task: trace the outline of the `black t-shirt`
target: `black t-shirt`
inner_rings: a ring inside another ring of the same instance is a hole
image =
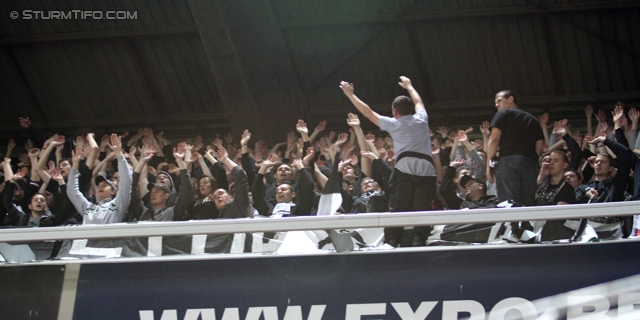
[[[538,158],[536,151],[536,141],[545,139],[539,122],[534,116],[518,108],[510,108],[499,111],[495,114],[491,123],[491,128],[498,128],[502,132],[499,145],[500,149],[499,153],[500,157],[504,157],[514,155],[522,155],[528,157],[537,162]]]
[[[571,204],[576,202],[576,197],[574,189],[571,185],[563,181],[557,185],[552,185],[545,182],[539,185],[536,194],[535,205],[555,205],[559,202],[563,202]]]

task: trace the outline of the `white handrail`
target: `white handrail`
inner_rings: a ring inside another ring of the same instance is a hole
[[[25,228],[0,230],[0,242],[14,242],[77,239],[93,239],[206,234],[285,231],[366,228],[481,223],[492,223],[506,221],[524,221],[622,216],[640,214],[640,202],[625,202],[572,205],[516,208],[435,211],[341,215],[333,216],[311,216],[291,218],[284,218],[209,220],[170,222],[151,222],[72,226],[44,228]]]

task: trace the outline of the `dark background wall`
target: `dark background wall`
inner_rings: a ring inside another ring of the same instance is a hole
[[[233,131],[237,137],[244,128],[272,141],[284,140],[286,131],[295,130],[295,120],[303,118],[313,127],[321,120],[328,120],[328,130],[345,130],[346,113],[355,110],[337,87],[341,79],[356,83],[356,94],[378,111],[389,115],[391,99],[404,92],[396,83],[400,74],[410,77],[426,102],[432,128],[442,125],[457,127],[477,126],[494,115],[493,95],[504,88],[517,91],[521,98],[521,107],[536,115],[549,111],[552,121],[568,117],[574,128],[585,130],[584,108],[588,103],[610,112],[619,99],[629,107],[637,107],[640,100],[640,5],[639,1],[535,0],[310,0],[207,0],[13,1],[0,3],[0,145],[6,145],[7,138],[20,135],[18,117],[28,116],[47,133],[71,131],[80,126],[92,126],[97,133],[132,130],[149,125],[176,139]],[[87,10],[136,12],[136,19],[121,20],[95,19],[24,19],[24,10],[49,11]],[[364,120],[365,131],[375,127]],[[13,11],[18,12],[18,19],[10,18]]]

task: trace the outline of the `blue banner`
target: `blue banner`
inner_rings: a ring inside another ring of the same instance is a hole
[[[330,254],[311,256],[269,256],[245,258],[156,262],[130,262],[82,265],[77,290],[74,319],[181,319],[253,320],[336,319],[441,319],[469,316],[473,319],[498,307],[504,308],[517,301],[529,301],[633,275],[640,273],[640,241],[591,244],[531,246],[516,245],[512,247],[440,248],[427,251],[401,252],[397,250],[348,254]],[[525,314],[527,310],[511,310]],[[545,310],[535,310],[539,315]]]

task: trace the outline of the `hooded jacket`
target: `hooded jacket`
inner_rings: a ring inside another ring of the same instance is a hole
[[[81,194],[78,184],[79,171],[73,168],[69,175],[67,193],[69,199],[74,206],[83,216],[83,224],[103,224],[124,222],[127,214],[127,210],[130,202],[130,194],[132,182],[132,172],[124,156],[121,155],[117,157],[118,165],[118,170],[120,173],[120,180],[117,192],[116,197],[111,199],[107,198],[96,204],[90,202]]]

